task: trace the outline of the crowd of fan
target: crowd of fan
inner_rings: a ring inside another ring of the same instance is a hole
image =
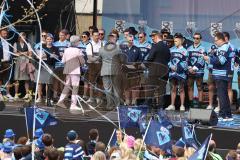
[[[52,135],[48,133],[44,133],[42,129],[37,129],[35,132],[35,136],[33,142],[30,142],[27,137],[21,137],[16,140],[15,138],[16,136],[12,129],[6,129],[4,137],[3,142],[0,146],[0,159],[5,160],[19,159],[24,160],[28,160],[32,159],[32,153],[34,153],[34,159],[39,160],[62,160],[60,159],[70,160],[74,159],[75,160],[157,160],[161,159],[172,160],[186,160],[195,152],[195,148],[187,147],[186,145],[182,140],[176,141],[172,146],[172,155],[167,155],[166,152],[157,147],[153,146],[144,145],[143,140],[132,136],[124,135],[122,131],[118,130],[116,132],[116,141],[113,143],[109,143],[108,146],[99,140],[101,138],[99,134],[97,129],[91,129],[89,132],[89,138],[87,144],[81,138],[76,131],[72,130],[68,131],[66,136],[68,143],[63,147],[57,148],[54,144],[54,139]],[[209,148],[206,160],[220,160],[224,159],[229,160],[240,160],[240,142],[235,150],[230,150],[225,157],[221,157],[216,150],[216,144],[214,140],[211,140],[209,144]],[[31,152],[33,148],[34,152]]]

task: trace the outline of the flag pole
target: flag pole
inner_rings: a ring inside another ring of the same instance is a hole
[[[27,137],[29,141],[30,139],[29,135],[28,122],[26,112],[26,108],[24,108],[25,118],[26,129],[27,131]]]
[[[116,130],[117,129],[114,129],[111,136],[109,140],[106,148],[105,151],[107,151],[107,150],[110,145],[112,139]]]
[[[143,141],[142,142],[139,150],[137,156],[138,159],[144,142],[149,128],[150,126],[151,120],[152,122],[152,116],[149,122],[143,137]]]
[[[210,142],[212,138],[212,133],[211,133],[209,142],[208,143],[207,150],[205,155],[204,160],[206,160],[207,155],[209,147]]]
[[[33,137],[31,138],[34,138],[35,134],[36,118],[35,119],[36,112],[35,114],[36,108],[34,104],[33,111],[33,134],[32,132]],[[32,159],[34,159],[34,155],[35,151],[34,153],[35,147],[34,141],[32,144]]]
[[[119,105],[117,108],[118,114],[118,126],[121,131],[120,120],[119,109]]]

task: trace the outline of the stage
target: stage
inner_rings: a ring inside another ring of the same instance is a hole
[[[110,137],[115,126],[118,126],[118,118],[116,110],[107,112],[102,110],[98,109],[98,113],[90,109],[86,105],[82,105],[85,111],[85,114],[72,114],[66,109],[51,107],[47,107],[43,105],[38,106],[46,110],[56,117],[59,121],[58,125],[49,127],[45,129],[45,132],[51,133],[54,138],[54,145],[57,147],[64,146],[67,142],[65,138],[67,131],[72,129],[76,130],[79,134],[80,138],[87,142],[88,138],[88,131],[92,128],[98,128],[100,136],[100,141],[107,143]],[[213,133],[213,138],[217,143],[217,148],[224,149],[235,149],[237,145],[240,141],[239,137],[240,133],[240,115],[234,115],[234,121],[232,122],[218,123],[218,125],[213,127],[205,126],[197,126],[196,131],[197,136],[200,142],[203,142],[206,137],[211,133]],[[11,128],[17,133],[17,138],[21,136],[26,136],[27,134],[25,122],[24,113],[21,113],[21,108],[25,102],[22,101],[12,103],[6,102],[6,106],[5,110],[0,112],[0,137],[2,140],[5,129]],[[180,119],[187,117],[187,112],[182,112],[172,111],[167,113],[168,117],[169,117],[174,125],[174,128],[171,130],[173,139],[179,139],[181,135]],[[141,137],[140,133],[138,128],[130,128],[126,130],[126,134],[132,135],[136,137]],[[103,117],[104,114],[109,120]]]

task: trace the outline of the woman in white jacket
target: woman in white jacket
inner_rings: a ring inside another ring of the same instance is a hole
[[[64,100],[72,88],[71,104],[70,109],[71,110],[81,110],[77,105],[77,97],[80,79],[80,73],[81,75],[80,67],[85,63],[84,58],[84,56],[81,50],[77,48],[78,45],[80,41],[80,37],[75,35],[74,35],[70,37],[70,41],[71,45],[69,48],[65,49],[62,59],[63,64],[64,62],[64,67],[63,74],[67,75],[66,76],[66,80],[65,85],[59,100],[57,104],[57,106],[64,108],[67,108],[65,104],[64,105]]]

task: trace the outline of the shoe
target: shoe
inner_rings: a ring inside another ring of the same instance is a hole
[[[175,106],[174,105],[170,105],[164,110],[170,111],[171,110],[175,110]]]
[[[70,110],[72,110],[77,111],[75,110],[79,111],[83,110],[76,105],[71,105]]]
[[[59,102],[55,105],[62,108],[67,109],[67,106],[63,103],[65,102]]]
[[[213,108],[213,106],[209,105],[208,105],[206,109],[208,110],[212,110]]]
[[[18,94],[15,94],[14,99],[14,100],[18,100],[19,98]]]
[[[40,98],[39,97],[36,101],[36,103],[38,103],[42,102],[42,99]]]
[[[1,94],[0,97],[0,101],[4,101],[4,98]]]
[[[22,98],[24,99],[28,99],[29,98],[29,94],[27,94]]]
[[[97,98],[96,101],[97,104],[96,105],[98,106],[102,104],[103,102],[103,100],[99,98]]]
[[[92,98],[90,98],[85,102],[90,103],[94,103],[94,99]]]
[[[220,106],[218,106],[213,110],[218,113],[220,110]]]
[[[84,95],[83,96],[82,98],[86,101],[87,100],[88,100],[89,97]]]
[[[180,106],[180,111],[185,111],[185,106],[183,105]]]
[[[14,101],[14,98],[9,94],[6,95],[6,96],[8,99],[8,101]]]

